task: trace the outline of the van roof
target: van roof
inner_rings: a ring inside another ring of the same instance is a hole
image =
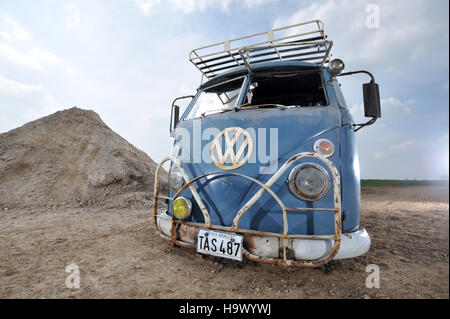
[[[277,61],[258,63],[250,64],[251,69],[252,73],[265,72],[279,72],[294,71],[311,70],[315,69],[319,70],[321,68],[316,64],[307,62],[297,61],[291,61]],[[199,88],[200,89],[240,76],[246,75],[248,71],[245,66],[240,66],[231,69],[216,76],[203,83]]]

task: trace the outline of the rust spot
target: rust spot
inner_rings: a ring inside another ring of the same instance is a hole
[[[286,247],[286,259],[289,260],[295,260],[295,254],[294,250],[290,249],[291,248]],[[283,253],[283,247],[280,247],[279,250],[279,255],[282,259]]]
[[[194,242],[196,242],[197,241],[198,229],[194,227],[189,227],[185,225],[180,225],[180,226],[178,229],[178,237],[179,239],[184,238],[189,238]]]
[[[250,235],[244,235],[244,247],[248,247],[251,250],[257,248],[255,243],[254,241],[254,237]]]

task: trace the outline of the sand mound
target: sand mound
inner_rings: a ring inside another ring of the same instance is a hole
[[[35,206],[77,206],[89,204],[104,205],[112,207],[124,207],[132,205],[149,205],[152,200],[154,173],[157,164],[143,152],[139,150],[109,128],[95,112],[75,108],[67,109],[28,123],[6,133],[0,134],[0,208]]]

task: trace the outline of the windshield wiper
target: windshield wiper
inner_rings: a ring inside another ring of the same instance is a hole
[[[245,104],[238,107],[229,108],[225,109],[221,109],[209,110],[204,112],[200,114],[200,117],[204,117],[207,115],[205,114],[211,115],[217,113],[223,113],[228,112],[233,110],[237,111],[241,109],[258,109],[268,107],[277,107],[281,110],[283,110],[287,109],[287,106],[280,104],[273,103],[269,103],[267,104],[251,105],[247,105]],[[212,114],[210,113],[213,112]]]
[[[201,117],[205,117],[207,113],[213,112],[218,113],[224,113],[232,110],[235,108],[230,108],[226,109],[222,109],[208,110],[200,114]]]
[[[240,106],[239,109],[256,109],[268,107],[277,107],[282,110],[286,109],[288,107],[284,106],[286,105],[273,103],[269,103],[267,104],[249,105],[245,105],[245,104]]]

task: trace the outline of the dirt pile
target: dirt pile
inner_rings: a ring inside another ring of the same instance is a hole
[[[143,152],[139,150],[109,128],[101,119],[97,113],[73,107],[33,121],[6,133],[0,134],[0,208],[4,210],[15,207],[40,206],[47,207],[95,205],[104,205],[110,207],[123,207],[148,205],[152,200],[154,174],[157,164]]]

